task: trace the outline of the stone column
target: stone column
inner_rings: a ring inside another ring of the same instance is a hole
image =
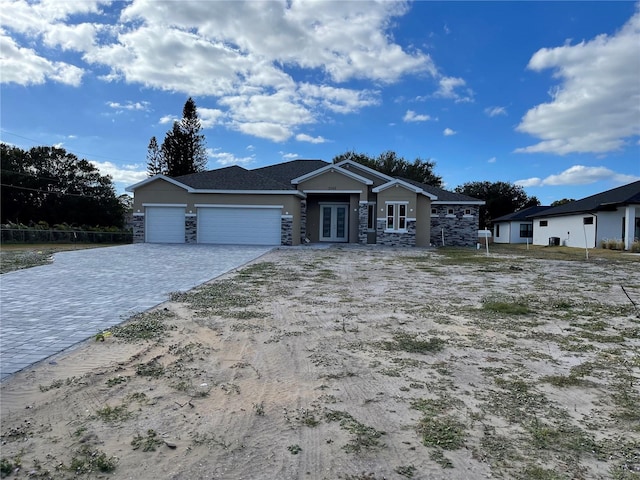
[[[144,243],[145,239],[145,217],[144,213],[134,213],[132,218],[133,236],[133,243]]]
[[[368,202],[364,201],[360,201],[359,206],[358,240],[359,244],[367,244],[367,236],[368,214]]]

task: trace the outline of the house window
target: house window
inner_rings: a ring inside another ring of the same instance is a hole
[[[533,236],[533,224],[527,223],[523,224],[520,224],[520,238],[532,238]]]
[[[453,208],[449,208],[447,211],[447,214],[450,215],[454,215],[454,210]]]
[[[495,236],[498,237],[500,236],[500,225],[498,224],[496,224],[495,229]]]
[[[593,217],[584,217],[583,220],[583,224],[586,225],[593,225]]]
[[[437,210],[436,208],[432,208],[431,211],[431,215],[433,216],[437,216]]]
[[[548,225],[548,221],[546,220],[540,220],[539,225],[541,227],[547,227]]]
[[[467,215],[471,215],[471,210],[469,209],[465,209],[465,213],[463,214]]]
[[[392,231],[406,231],[406,221],[407,203],[387,203],[386,229]]]
[[[376,226],[375,217],[376,204],[374,203],[369,203],[368,206],[367,227],[369,231],[375,230]]]

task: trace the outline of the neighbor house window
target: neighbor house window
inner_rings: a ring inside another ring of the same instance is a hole
[[[540,227],[547,227],[548,225],[548,221],[546,220],[541,220],[539,224]]]
[[[398,231],[402,231],[406,230],[406,223],[407,203],[387,203],[386,206],[387,210],[386,225],[386,230]]]
[[[500,236],[500,225],[498,224],[496,224],[495,229],[495,236],[498,237]]]
[[[593,222],[593,217],[584,217],[583,220],[583,224],[586,225],[593,225],[594,221]]]
[[[454,215],[454,210],[453,208],[449,208],[447,211],[447,214],[450,215]]]
[[[524,224],[520,224],[520,238],[532,238],[533,236],[533,224],[526,223]]]
[[[469,209],[465,209],[465,213],[463,214],[467,215],[471,215],[471,210]]]
[[[375,223],[375,210],[376,204],[374,203],[369,203],[368,206],[367,227],[368,230],[375,230],[376,226]]]
[[[431,215],[433,216],[437,216],[437,210],[436,208],[432,208],[431,211]]]

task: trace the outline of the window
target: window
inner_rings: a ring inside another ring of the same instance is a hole
[[[375,213],[376,207],[375,209],[376,205],[375,203],[369,203],[368,206],[367,227],[367,229],[371,231],[376,229]]]
[[[500,226],[501,225],[497,224],[495,226],[495,236],[498,237],[500,236]]]
[[[447,208],[447,215],[454,215],[454,210],[453,208],[449,208],[448,210]]]
[[[465,213],[463,214],[467,215],[471,215],[471,210],[469,209],[465,209]]]
[[[594,221],[593,217],[584,217],[583,220],[583,224],[586,225],[593,225]]]
[[[547,227],[548,225],[548,221],[546,220],[540,220],[539,225],[541,227]]]
[[[533,236],[533,224],[526,223],[524,224],[520,224],[520,238],[532,238]]]
[[[438,215],[437,210],[436,208],[432,208],[431,210],[431,214],[432,216],[436,216]]]
[[[398,231],[402,231],[406,230],[406,221],[407,203],[387,203],[386,208],[387,206],[386,228],[387,230]]]

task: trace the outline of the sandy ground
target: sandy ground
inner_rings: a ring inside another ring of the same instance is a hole
[[[640,470],[640,318],[622,288],[640,304],[640,264],[634,258],[624,262],[554,261],[470,251],[336,247],[324,250],[286,249],[272,252],[252,264],[138,316],[100,341],[91,341],[18,374],[1,385],[1,471],[10,478],[215,479],[482,479],[486,478],[559,479],[639,478]]]

